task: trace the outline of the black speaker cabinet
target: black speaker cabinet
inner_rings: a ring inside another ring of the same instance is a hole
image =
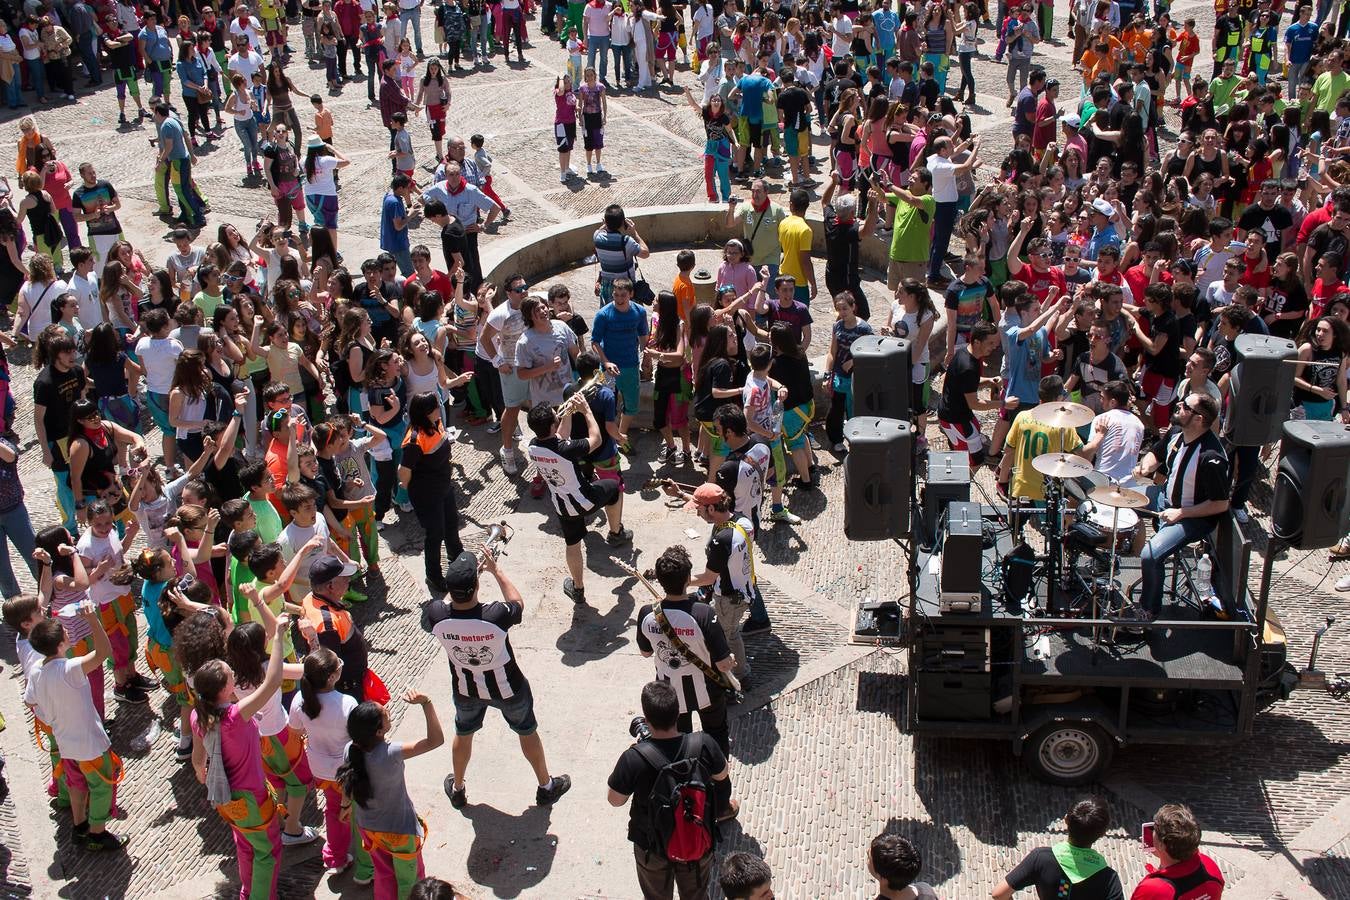
[[[936,541],[938,525],[943,511],[951,501],[970,501],[970,477],[969,454],[964,451],[929,451],[927,475],[922,494],[922,507],[924,540],[930,542]]]
[[[849,450],[844,463],[845,485],[844,531],[847,538],[854,541],[886,540],[907,537],[910,527],[910,511],[913,483],[911,468],[913,429],[907,420],[861,416],[856,416],[845,423],[844,433]]]
[[[854,407],[855,415],[885,417],[906,421],[910,419],[911,365],[911,343],[908,339],[870,335],[858,338],[851,347],[854,364],[852,379]]]
[[[1272,522],[1275,535],[1301,549],[1313,549],[1333,546],[1346,532],[1349,494],[1346,483],[1350,480],[1350,429],[1337,422],[1290,421],[1284,424],[1280,463],[1277,471]]]
[[[1297,348],[1293,341],[1272,336],[1243,334],[1234,341],[1237,363],[1230,380],[1233,386],[1228,414],[1233,424],[1231,439],[1236,446],[1258,446],[1280,439],[1280,427],[1288,418],[1292,395],[1295,367],[1289,363],[1297,357]]]

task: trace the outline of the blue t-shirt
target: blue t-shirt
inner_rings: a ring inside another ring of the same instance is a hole
[[[161,147],[170,147],[168,157],[172,160],[182,160],[190,158],[184,137],[183,127],[175,117],[169,116],[159,127],[159,138]]]
[[[757,124],[763,122],[762,107],[764,97],[772,88],[772,84],[766,77],[756,74],[743,76],[738,86],[741,92],[741,100],[740,115],[745,116],[748,122]]]
[[[640,339],[649,333],[647,315],[643,306],[630,301],[628,312],[620,313],[613,303],[608,304],[597,313],[591,325],[592,342],[603,349],[606,359],[622,369],[638,367]]]
[[[147,624],[147,636],[166,649],[172,647],[172,635],[166,624],[160,611],[159,602],[168,582],[159,582],[145,581],[142,587],[141,595],[143,610]]]
[[[182,91],[184,98],[196,98],[198,91],[187,87],[188,83],[205,85],[207,80],[206,67],[200,56],[195,56],[191,59],[177,62],[177,71],[179,78],[183,85]]]
[[[394,225],[394,219],[407,219],[407,210],[404,201],[396,193],[390,192],[385,195],[382,206],[379,244],[381,249],[393,253],[409,251],[409,238],[406,222],[403,228],[397,230]]]
[[[152,30],[147,26],[141,29],[138,34],[138,40],[144,42],[145,50],[150,59],[159,62],[168,62],[172,60],[173,54],[172,44],[166,30],[162,26],[157,26]]]
[[[1021,410],[1039,404],[1039,384],[1041,377],[1041,365],[1047,354],[1048,344],[1048,330],[1043,327],[1022,340],[1017,340],[1017,332],[1021,329],[1021,325],[1011,325],[1006,331],[1008,348],[1006,396],[1019,398]]]
[[[880,47],[889,55],[889,51],[894,49],[896,41],[896,31],[900,23],[900,18],[896,12],[888,10],[873,11],[872,20]]]
[[[1307,63],[1311,58],[1318,33],[1318,26],[1311,21],[1305,25],[1296,22],[1287,28],[1285,34],[1285,42],[1288,46],[1288,62],[1295,64]]]

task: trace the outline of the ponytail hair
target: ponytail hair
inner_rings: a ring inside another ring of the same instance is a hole
[[[306,655],[304,662],[304,673],[300,682],[302,701],[301,710],[311,719],[317,719],[323,708],[318,695],[326,689],[329,681],[338,670],[340,662],[336,654],[330,648],[322,647]]]
[[[212,659],[203,664],[192,677],[192,683],[199,726],[204,734],[219,725],[228,706],[228,702],[223,708],[218,702],[228,682],[231,671],[226,663],[219,659]]]
[[[384,726],[384,707],[372,701],[366,701],[359,704],[348,716],[347,729],[351,744],[348,749],[346,761],[337,771],[337,778],[347,796],[364,808],[372,798],[372,787],[365,760],[366,754],[374,749],[382,740],[379,733]]]

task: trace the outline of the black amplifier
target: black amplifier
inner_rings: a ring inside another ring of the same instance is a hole
[[[916,711],[919,719],[925,721],[977,721],[990,719],[992,711],[992,681],[989,673],[938,673],[920,671],[916,675]]]
[[[970,479],[969,456],[965,451],[930,451],[926,478],[922,494],[922,507],[924,532],[923,539],[929,547],[936,540],[938,527],[944,509],[951,501],[970,501]]]
[[[991,655],[990,630],[986,628],[940,625],[926,627],[918,642],[918,666],[923,671],[960,672],[989,672]]]
[[[969,612],[979,613],[982,607],[982,582],[983,546],[981,504],[971,502],[953,502],[948,505],[945,536],[941,556],[939,591],[939,609],[941,614]]]

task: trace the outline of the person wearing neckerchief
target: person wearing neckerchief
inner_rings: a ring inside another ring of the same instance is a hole
[[[1123,900],[1123,890],[1119,876],[1092,845],[1103,836],[1110,827],[1109,813],[1106,804],[1095,796],[1075,802],[1064,819],[1069,839],[1048,847],[1038,847],[1024,858],[992,893],[993,900],[1011,900],[1015,892],[1034,886],[1039,900],[1051,900],[1070,895],[1088,900]]]

